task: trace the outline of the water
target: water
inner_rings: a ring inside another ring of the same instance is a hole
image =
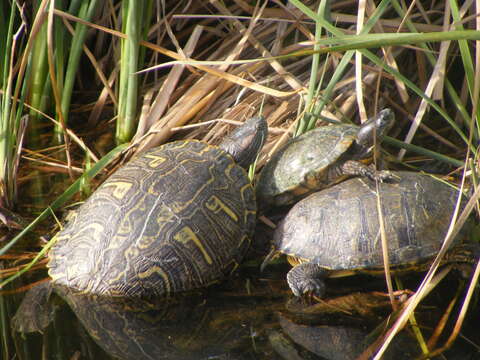
[[[205,290],[178,297],[153,301],[130,301],[75,294],[64,288],[56,288],[51,301],[54,305],[53,317],[44,332],[23,335],[12,331],[8,359],[41,359],[40,354],[47,359],[224,359],[355,359],[376,337],[372,330],[390,314],[388,299],[371,291],[382,286],[382,280],[360,277],[330,280],[333,295],[324,302],[316,303],[304,299],[298,300],[291,295],[283,278],[288,268],[284,265],[270,267],[266,274],[260,274],[255,267],[245,267],[228,281]],[[458,278],[453,274],[446,285],[440,287],[417,311],[417,319],[421,324],[422,331],[427,337],[452,295],[449,287],[458,285]],[[410,359],[420,354],[417,343],[407,332],[403,332],[392,345],[385,359]],[[475,347],[462,338],[457,341],[455,348],[447,353],[446,359],[480,359],[480,354]],[[479,344],[480,334],[467,326],[461,335]],[[471,309],[469,317],[478,319],[478,309]],[[359,292],[361,287],[369,288],[369,292]],[[413,277],[412,282],[417,282],[419,277]]]

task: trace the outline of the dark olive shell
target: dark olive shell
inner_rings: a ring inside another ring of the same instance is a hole
[[[327,189],[313,194],[296,204],[277,228],[274,237],[274,245],[280,251],[304,261],[311,262],[333,270],[351,270],[383,267],[382,245],[375,182],[365,178],[353,178]],[[407,172],[397,172],[399,180],[389,183],[379,183],[379,194],[387,241],[390,265],[395,266],[421,263],[436,255],[441,246],[448,229],[459,194],[458,190],[430,176]]]
[[[255,195],[245,170],[236,164],[231,156],[221,149],[198,141],[190,140],[169,143],[145,153],[125,165],[104,182],[78,210],[62,231],[57,234],[56,243],[50,252],[49,273],[54,283],[89,293],[119,296],[155,296],[203,287],[229,274],[239,263],[247,250],[254,230],[256,215]]]
[[[262,170],[256,190],[259,202],[276,203],[275,198],[286,193],[292,193],[294,197],[307,192],[312,189],[321,189],[329,184],[327,168],[337,161],[339,157],[347,151],[354,141],[359,130],[357,126],[343,125],[332,125],[318,128],[292,139],[274,155]]]

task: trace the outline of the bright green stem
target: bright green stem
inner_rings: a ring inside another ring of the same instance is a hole
[[[128,38],[122,40],[119,99],[119,107],[116,136],[117,143],[123,143],[129,141],[133,135],[136,126],[138,88],[138,76],[134,73],[138,71],[139,47],[140,37],[142,26],[142,13],[143,3],[135,0],[124,0],[122,9],[125,22],[124,30]]]
[[[345,52],[345,53],[330,79],[330,80],[323,92],[321,88],[322,83],[317,85],[316,94],[322,94],[322,96],[315,108],[310,112],[315,115],[309,119],[308,123],[305,121],[296,131],[296,136],[313,128],[315,124],[316,118],[318,118],[322,110],[331,97],[335,86],[341,78],[354,54],[354,50],[350,50]],[[320,47],[322,45],[327,45],[327,43],[336,44],[339,36],[344,35],[341,31],[326,21],[325,16],[321,16],[317,15],[310,10],[298,0],[292,0],[293,4],[310,16],[316,21],[317,28],[324,28],[335,37],[329,39],[316,41],[316,44],[312,55],[320,55],[322,51]],[[362,35],[367,34],[375,24],[384,12],[389,6],[390,0],[382,0],[377,7],[375,11],[364,26],[361,32]],[[312,68],[312,72],[316,72],[317,68]],[[310,87],[316,85],[311,82]],[[354,36],[354,38],[362,37],[361,36]],[[315,49],[320,48],[319,50]]]
[[[314,53],[312,59],[311,72],[307,96],[305,106],[307,111],[311,108],[315,93],[315,90],[317,86],[317,78],[320,61],[320,54]],[[310,128],[311,118],[307,113],[297,125],[294,136],[297,136],[302,134]],[[319,4],[317,13],[318,15],[328,19],[330,22],[330,1],[322,0]],[[314,51],[317,51],[321,48],[318,42],[321,38],[323,31],[323,26],[317,22],[315,29],[315,38]],[[315,123],[315,120],[312,122]],[[320,84],[318,86],[322,86]]]
[[[1,103],[0,126],[0,181],[4,184],[2,197],[0,199],[0,203],[4,206],[10,206],[12,201],[14,184],[12,182],[12,172],[15,153],[15,140],[17,131],[14,114],[11,114],[11,100],[13,75],[10,71],[11,65],[11,57],[14,31],[13,26],[16,20],[15,15],[17,10],[16,6],[11,6],[10,16],[6,33],[6,37],[1,40],[4,51],[3,62],[2,67],[3,71],[2,76],[2,94],[0,94]]]
[[[65,122],[67,122],[70,108],[72,94],[79,63],[83,50],[83,46],[88,28],[84,25],[80,23],[76,23],[75,28],[75,33],[72,39],[72,44],[70,50],[66,71],[64,81],[63,89],[61,89],[61,109]],[[98,0],[83,1],[79,10],[78,16],[87,21],[91,21],[99,2]],[[57,128],[56,132],[61,133],[63,129]],[[59,81],[62,81],[61,76]]]
[[[29,112],[29,146],[33,149],[37,149],[39,137],[37,133],[39,126],[38,122],[40,117],[39,113],[33,109],[45,110],[41,106],[44,101],[46,82],[48,74],[47,49],[47,23],[45,22],[36,36],[29,64],[31,68],[31,77],[26,77],[24,81],[30,83],[29,88],[30,89],[27,100],[32,107],[32,108]]]

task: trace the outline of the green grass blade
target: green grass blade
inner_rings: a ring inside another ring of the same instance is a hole
[[[17,21],[16,16],[17,7],[12,5],[4,45],[5,50],[3,59],[2,90],[2,94],[0,94],[1,103],[0,126],[0,133],[4,135],[0,137],[0,173],[0,180],[5,186],[5,191],[0,200],[4,206],[11,206],[13,199],[13,190],[14,188],[12,171],[14,162],[15,152],[15,142],[19,124],[15,122],[15,118],[11,111],[11,97],[14,79],[12,58],[11,57],[14,46],[20,47],[20,43],[14,43],[14,25]]]
[[[311,108],[313,99],[316,93],[315,89],[321,86],[321,83],[317,85],[317,80],[318,70],[320,63],[320,53],[314,53],[313,55],[310,76],[308,91],[305,103],[305,107],[307,110]],[[298,136],[311,128],[310,123],[315,123],[315,120],[310,118],[310,116],[306,113],[298,123],[295,131],[294,136]],[[323,0],[319,3],[318,10],[318,16],[324,18],[330,19],[330,2]],[[321,38],[323,32],[323,28],[318,21],[315,28],[315,38],[314,51],[318,51],[320,48],[319,42]]]
[[[311,112],[316,116],[309,118],[308,124],[300,124],[295,133],[295,137],[311,129],[315,126],[316,119],[330,99],[336,84],[339,82],[343,74],[346,70],[355,52],[353,50],[345,52],[345,53],[330,79],[330,81],[322,92],[322,97],[313,111]],[[387,8],[389,4],[390,0],[382,0],[363,28],[361,34],[365,34],[369,32]],[[307,15],[311,16],[315,15],[315,19],[317,28],[326,28],[337,36],[343,34],[342,32],[328,23],[324,16],[318,16],[312,12],[309,10]],[[316,38],[316,43],[314,47],[313,55],[318,57],[321,51],[320,46],[326,41]],[[296,0],[292,2],[302,10],[305,6]],[[316,67],[312,63],[312,73],[316,73]],[[315,93],[319,94],[321,84],[319,84]],[[311,86],[314,86],[311,81],[309,91]],[[325,24],[329,24],[329,26],[325,26]],[[359,35],[355,35],[357,38]],[[336,31],[331,30],[336,29]]]
[[[128,38],[121,40],[122,44],[119,92],[119,110],[117,124],[117,143],[123,143],[129,141],[133,135],[136,127],[138,88],[139,77],[135,74],[138,70],[140,36],[142,27],[142,16],[144,3],[135,0],[123,1],[123,17],[125,24],[125,32]]]
[[[69,55],[68,60],[63,91],[62,90],[61,108],[65,121],[67,121],[75,79],[77,73],[80,60],[83,51],[83,47],[88,28],[84,25],[80,23],[76,23],[75,28],[75,33],[72,40],[71,39],[72,44]],[[87,21],[91,21],[98,5],[99,1],[97,0],[91,0],[90,2],[84,1],[81,6],[79,12],[79,17]]]
[[[448,95],[449,95],[457,110],[461,115],[464,122],[469,124],[470,120],[470,115],[466,109],[464,104],[459,95],[456,88],[452,84],[447,76],[444,80]],[[400,18],[406,19],[405,24],[409,30],[413,33],[418,33],[418,32],[413,24],[406,14],[402,7],[397,0],[392,0],[391,3],[396,11]],[[424,54],[432,66],[435,66],[436,62],[437,61],[428,44],[419,44],[419,46],[425,50]],[[474,132],[475,139],[478,139],[478,136],[476,132]]]
[[[0,256],[4,254],[22,238],[27,233],[33,229],[53,211],[61,206],[80,190],[82,183],[86,179],[90,179],[94,177],[114,159],[115,157],[128,146],[126,144],[122,144],[112,150],[81,176],[61,195],[57,199],[26,227],[10,241],[0,249]]]
[[[475,78],[475,71],[472,56],[470,52],[469,46],[467,40],[459,40],[458,43],[462,62],[465,73],[466,78],[471,101],[474,102],[476,98],[474,91],[475,85],[474,86]],[[453,18],[455,22],[455,28],[458,30],[464,30],[461,20],[460,13],[457,2],[453,0],[449,1],[451,7],[452,13]],[[476,114],[475,118],[477,121],[477,129],[480,129],[480,106],[475,106]],[[478,134],[475,131],[474,134]]]
[[[416,145],[406,143],[391,137],[387,136],[383,136],[384,142],[393,146],[407,150],[442,162],[452,165],[456,167],[464,167],[464,162],[436,152],[427,149]]]

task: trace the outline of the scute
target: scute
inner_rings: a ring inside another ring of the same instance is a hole
[[[335,162],[352,144],[358,131],[358,127],[346,125],[333,125],[331,126],[314,129],[298,137],[292,139],[273,156],[265,166],[260,175],[257,190],[260,201],[270,198],[288,191],[293,191],[301,185],[305,185],[309,176],[315,176],[317,182],[322,182],[322,173],[327,167]]]
[[[205,286],[228,274],[244,256],[254,230],[256,211],[255,194],[244,169],[236,164],[231,156],[221,149],[195,140],[172,142],[147,152],[128,163],[107,179],[77,211],[76,215],[57,236],[57,242],[49,253],[49,273],[54,283],[89,293],[118,296],[156,296]]]
[[[274,246],[280,251],[333,270],[353,270],[383,267],[383,261],[375,182],[364,178],[353,178],[327,189],[313,194],[296,204],[277,228],[274,237]],[[459,192],[453,188],[427,175],[405,172],[397,172],[400,180],[396,182],[379,184],[382,212],[385,222],[386,237],[389,244],[389,258],[391,266],[421,263],[434,256],[440,248],[450,222],[450,217],[454,210]]]

